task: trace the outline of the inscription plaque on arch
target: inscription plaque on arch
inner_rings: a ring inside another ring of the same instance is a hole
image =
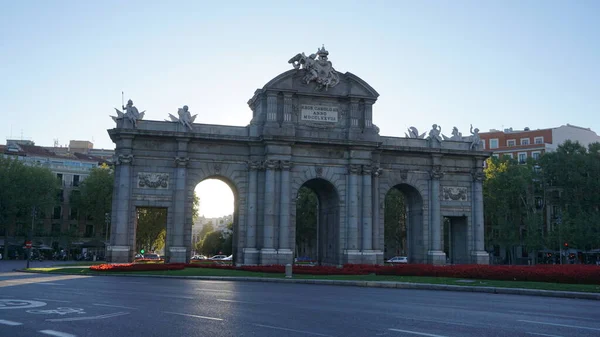
[[[320,122],[327,122],[334,123],[338,122],[339,108],[335,106],[315,105],[305,104],[300,105],[301,120],[305,121]]]

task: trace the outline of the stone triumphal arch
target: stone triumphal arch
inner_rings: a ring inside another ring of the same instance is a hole
[[[408,255],[410,262],[444,264],[449,259],[454,263],[488,263],[488,255],[484,249],[483,204],[482,195],[483,161],[490,153],[482,151],[477,128],[465,137],[455,128],[448,137],[441,133],[441,127],[434,125],[429,132],[421,133],[412,126],[403,137],[380,136],[378,127],[373,124],[373,106],[379,95],[370,85],[354,74],[336,72],[328,58],[328,53],[324,47],[312,55],[297,54],[289,62],[294,68],[275,77],[262,88],[257,90],[248,102],[253,115],[247,127],[196,124],[187,106],[179,109],[178,116],[169,114],[169,121],[146,121],[131,101],[113,117],[117,126],[107,131],[116,145],[115,178],[110,241],[108,256],[112,262],[132,261],[135,251],[136,209],[142,207],[159,207],[167,210],[167,231],[165,253],[170,262],[185,262],[191,258],[192,202],[195,186],[204,179],[219,178],[230,186],[235,196],[234,227],[234,260],[236,264],[282,264],[292,262],[295,242],[296,200],[300,187],[307,186],[317,194],[319,200],[318,217],[320,238],[319,261],[326,264],[363,263],[382,263],[384,255],[384,198],[391,189],[397,188],[405,195],[408,207]],[[452,225],[448,237],[452,248],[448,257],[444,252],[443,219],[451,219]]]

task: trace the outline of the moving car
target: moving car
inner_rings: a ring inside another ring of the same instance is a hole
[[[408,262],[408,261],[407,257],[401,256],[396,256],[389,259],[386,261],[387,263],[402,264],[407,264]]]
[[[191,260],[207,260],[207,257],[203,255],[195,255],[191,257]]]
[[[211,257],[210,260],[222,260],[228,257],[225,255],[215,255]]]

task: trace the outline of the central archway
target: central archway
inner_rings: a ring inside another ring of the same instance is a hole
[[[423,200],[418,190],[409,184],[402,183],[394,186],[387,192],[385,197],[384,234],[384,261],[394,256],[406,256],[410,263],[423,262],[426,256],[423,233]]]
[[[340,213],[339,196],[333,184],[326,180],[319,178],[315,178],[304,183],[298,191],[296,198],[295,239],[296,245],[295,250],[296,258],[307,259],[316,262],[317,264],[336,265],[340,263],[339,248],[339,219]],[[300,219],[297,217],[306,216],[307,212],[302,212],[297,208],[301,207],[316,207],[315,216],[308,219]],[[298,202],[300,198],[310,198],[312,192],[316,197],[316,202],[310,201],[300,204]],[[303,246],[297,246],[298,242],[302,242]],[[306,193],[306,189],[311,190]]]

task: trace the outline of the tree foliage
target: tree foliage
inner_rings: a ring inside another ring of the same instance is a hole
[[[384,219],[384,244],[388,255],[395,255],[406,254],[407,225],[406,216],[406,202],[404,194],[398,188],[392,188],[385,197],[385,206],[384,210],[385,214]]]
[[[297,208],[296,213],[296,243],[297,255],[300,256],[314,255],[316,251],[317,240],[318,204],[318,198],[315,192],[309,188],[305,187],[301,187],[298,192]],[[310,256],[313,258],[317,258],[317,256]]]
[[[137,251],[143,249],[150,252],[162,249],[165,245],[167,217],[167,210],[163,208],[138,208],[137,213],[136,247]]]
[[[114,184],[114,175],[112,170],[107,166],[100,167],[92,169],[86,179],[81,183],[79,192],[73,191],[71,195],[71,203],[80,210],[81,214],[89,216],[94,225],[98,228],[103,228],[105,221],[105,214],[111,214],[113,188]]]

